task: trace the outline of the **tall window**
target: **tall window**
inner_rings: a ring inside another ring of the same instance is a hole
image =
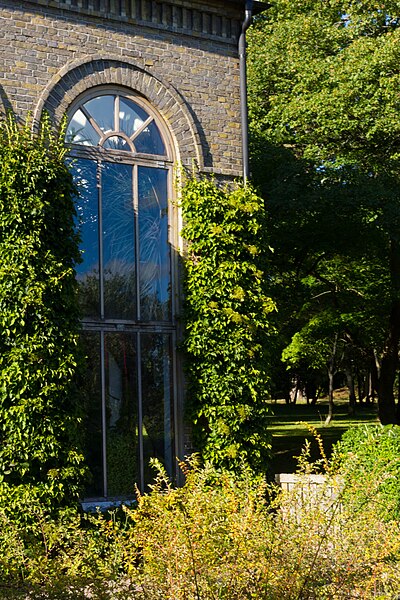
[[[175,337],[172,274],[168,197],[171,184],[172,159],[161,124],[151,109],[138,97],[126,95],[118,90],[103,90],[85,98],[72,109],[65,139],[73,148],[73,169],[81,193],[78,209],[81,237],[82,262],[77,268],[83,323],[82,327],[87,360],[87,375],[82,395],[86,416],[86,453],[92,476],[87,497],[119,498],[133,496],[135,482],[143,489],[153,474],[149,469],[149,457],[160,458],[172,475],[175,454],[173,429],[174,417],[174,357]]]

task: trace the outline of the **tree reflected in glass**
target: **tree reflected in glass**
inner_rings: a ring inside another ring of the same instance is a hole
[[[170,248],[168,242],[167,180],[167,170],[144,167],[139,167],[138,171],[139,183],[139,229],[140,251],[140,279],[139,284],[140,288],[141,316],[142,320],[168,320],[170,316],[171,301],[170,296],[171,289],[170,282]]]

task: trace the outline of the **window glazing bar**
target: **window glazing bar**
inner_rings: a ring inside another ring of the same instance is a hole
[[[138,433],[139,455],[139,464],[140,486],[141,491],[144,492],[144,460],[143,437],[143,405],[142,400],[143,396],[142,383],[142,356],[141,339],[140,330],[137,333],[137,372],[138,406]],[[137,320],[140,321],[141,317],[140,294],[140,287],[139,283],[140,279],[139,240],[139,198],[138,165],[133,166],[133,196],[134,218],[135,244],[136,278],[136,302]]]
[[[104,331],[100,331],[100,352],[101,374],[101,404],[102,426],[102,455],[103,477],[103,494],[106,498],[108,494],[107,471],[107,467],[106,424],[106,388],[105,365],[105,335]]]
[[[143,416],[142,393],[142,363],[141,340],[141,336],[139,331],[137,334],[137,373],[138,395],[138,432],[139,454],[139,462],[140,484],[140,490],[144,493],[144,460],[143,437]]]
[[[177,338],[176,329],[172,333],[172,340],[171,356],[172,362],[171,367],[173,398],[173,424],[172,424],[174,455],[172,458],[172,476],[177,482],[179,477],[177,462],[177,459],[182,460],[182,456],[180,452],[178,434],[179,421],[178,420],[178,395],[177,384],[178,380],[177,373],[177,358],[176,354],[177,342]]]
[[[141,317],[140,294],[140,258],[139,251],[140,253],[139,238],[139,197],[138,167],[139,166],[135,165],[133,175],[133,196],[134,218],[135,247],[135,254],[136,276],[136,302],[137,320],[140,321]]]
[[[114,100],[114,127],[115,131],[119,131],[120,130],[119,123],[120,101],[120,99],[119,95],[115,95]]]
[[[97,174],[98,202],[99,228],[98,234],[99,236],[99,280],[100,302],[100,316],[101,320],[104,320],[104,287],[103,258],[103,229],[102,206],[102,164],[103,163],[99,162]]]
[[[165,466],[169,475],[172,476],[174,468],[173,466],[174,458],[173,445],[174,433],[171,421],[172,414],[171,397],[171,385],[172,367],[171,344],[172,340],[170,335],[162,335],[163,353],[163,393],[164,397],[163,401],[164,413],[164,446]]]

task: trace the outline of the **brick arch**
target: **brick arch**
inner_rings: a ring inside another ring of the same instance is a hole
[[[174,88],[146,70],[129,58],[122,60],[114,56],[102,57],[95,57],[91,56],[80,60],[73,61],[64,66],[51,80],[43,91],[33,114],[34,122],[38,122],[43,111],[47,111],[55,123],[59,123],[73,101],[81,94],[97,86],[111,85],[116,86],[121,86],[138,93],[148,100],[153,107],[159,112],[165,121],[174,139],[177,160],[187,167],[192,167],[194,161],[201,171],[204,166],[204,157],[199,132],[185,101]]]

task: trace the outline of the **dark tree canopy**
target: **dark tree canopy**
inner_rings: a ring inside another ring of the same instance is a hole
[[[344,345],[349,365],[360,359],[372,370],[379,401],[379,412],[382,423],[398,422],[393,389],[397,370],[400,333],[400,61],[400,2],[341,2],[337,0],[300,2],[278,0],[258,20],[249,35],[249,104],[254,176],[267,202],[271,243],[275,248],[276,300],[282,299],[282,313],[291,325],[288,329],[288,339],[304,328],[317,334],[318,328],[310,328],[311,321],[331,315],[331,341],[337,336]]]

